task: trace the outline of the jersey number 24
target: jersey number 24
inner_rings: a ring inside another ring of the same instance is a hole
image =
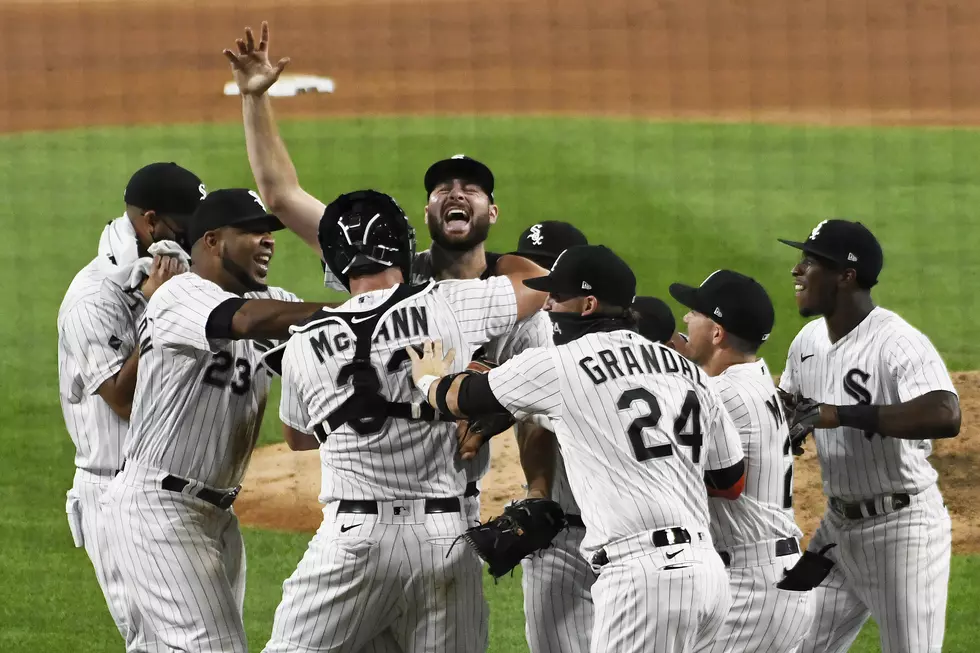
[[[640,402],[646,405],[645,414],[633,420],[627,428],[627,433],[636,459],[641,462],[673,455],[673,444],[647,446],[643,441],[642,431],[646,428],[653,428],[658,425],[663,415],[659,399],[646,388],[633,388],[624,392],[617,401],[617,407],[621,412],[630,409],[634,403]],[[703,439],[700,420],[701,408],[696,393],[692,390],[687,393],[679,415],[674,421],[673,431],[678,443],[691,448],[691,458],[694,463],[699,463]]]

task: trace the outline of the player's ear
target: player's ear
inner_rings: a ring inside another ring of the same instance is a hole
[[[427,226],[428,222],[429,215],[428,208],[428,203],[424,208],[424,222]]]
[[[203,243],[207,249],[214,249],[218,247],[221,240],[219,235],[217,231],[213,230],[214,231],[209,231],[204,234],[201,239]]]
[[[840,272],[840,280],[839,285],[844,286],[857,286],[856,271],[852,268],[847,268]]]
[[[497,220],[498,212],[498,208],[496,204],[490,204],[489,209],[489,218],[490,224],[495,224]]]
[[[584,301],[582,307],[581,315],[586,316],[590,315],[596,312],[599,308],[599,303],[596,297],[592,296],[588,296],[584,298],[583,297]]]

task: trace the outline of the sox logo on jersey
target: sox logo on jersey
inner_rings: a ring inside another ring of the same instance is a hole
[[[828,509],[809,546],[814,552],[833,542],[837,544],[827,555],[837,562],[824,583],[812,591],[817,617],[800,650],[804,653],[846,652],[865,622],[872,613],[880,627],[883,651],[940,651],[943,638],[951,543],[950,520],[936,484],[937,474],[926,458],[931,450],[927,442],[873,437],[849,427],[814,432]],[[792,343],[780,384],[783,390],[836,406],[857,403],[880,405],[904,402],[934,390],[956,391],[941,358],[929,339],[895,313],[877,306],[856,328],[834,344],[830,342],[824,320],[814,320],[803,328]],[[854,520],[839,514],[845,505],[866,506],[867,501],[879,516]]]

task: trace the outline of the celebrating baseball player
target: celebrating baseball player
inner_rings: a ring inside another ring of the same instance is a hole
[[[323,304],[302,304],[289,292],[266,286],[274,245],[272,233],[283,225],[267,212],[255,192],[242,189],[215,190],[201,202],[189,223],[187,241],[193,243],[191,270],[164,283],[149,300],[139,327],[140,361],[123,471],[114,478],[102,499],[105,511],[114,524],[110,536],[110,552],[118,563],[124,583],[129,610],[166,650],[247,651],[241,611],[244,594],[244,549],[236,517],[230,510],[257,437],[272,375],[258,364],[261,353],[272,345],[257,339],[287,338],[288,326],[306,319]]]
[[[798,447],[809,432],[813,432],[828,503],[824,517],[808,548],[814,564],[797,571],[822,584],[813,591],[817,617],[800,650],[807,653],[847,651],[870,614],[879,625],[883,653],[940,653],[943,641],[951,547],[951,521],[936,483],[938,475],[927,459],[931,449],[929,440],[957,436],[960,426],[959,398],[942,359],[927,337],[893,312],[875,305],[870,295],[883,266],[883,250],[874,235],[861,223],[834,219],[819,223],[804,242],[780,241],[802,250],[802,259],[793,269],[798,309],[803,317],[823,316],[806,324],[791,344],[780,385],[789,400],[792,445]],[[827,576],[827,565],[818,564],[821,557],[833,564]]]
[[[555,324],[556,347],[528,350],[485,375],[447,373],[453,353],[442,359],[442,343],[428,344],[422,357],[412,350],[413,378],[432,406],[462,418],[506,412],[518,419],[533,418],[555,432],[574,495],[582,509],[586,532],[582,550],[599,574],[592,588],[596,617],[591,639],[591,651],[699,651],[720,627],[731,602],[726,573],[709,535],[706,484],[712,493],[736,499],[744,482],[741,444],[733,423],[700,368],[665,346],[648,341],[632,330],[635,318],[628,309],[635,298],[635,277],[627,264],[604,246],[585,246],[566,249],[547,276],[526,280],[524,285],[550,293],[545,307]]]
[[[729,572],[733,603],[724,625],[715,638],[711,653],[795,652],[814,618],[810,592],[795,592],[776,588],[784,573],[800,559],[799,538],[802,534],[795,522],[792,506],[793,462],[788,430],[777,390],[765,361],[756,354],[768,337],[774,324],[774,309],[766,290],[754,279],[730,270],[717,270],[697,288],[676,283],[670,286],[670,294],[691,311],[683,318],[688,328],[687,355],[708,374],[738,430],[745,454],[746,478],[743,494],[734,501],[710,498],[711,536]]]
[[[385,633],[403,651],[484,651],[489,643],[482,594],[480,559],[464,546],[452,547],[467,527],[461,501],[468,479],[457,457],[455,420],[445,421],[413,390],[405,348],[435,337],[450,342],[462,354],[452,369],[461,371],[475,350],[541,308],[545,295],[524,286],[521,281],[544,270],[520,256],[503,256],[497,264],[498,275],[489,279],[405,284],[412,276],[415,236],[407,217],[391,197],[374,191],[360,191],[340,196],[326,208],[319,233],[324,262],[353,296],[337,310],[324,310],[295,330],[282,357],[283,394],[280,411],[287,441],[295,448],[319,448],[323,467],[321,497],[325,519],[296,570],[286,582],[267,651],[359,651]]]
[[[131,177],[124,194],[126,214],[108,224],[102,235],[98,255],[73,278],[58,313],[59,388],[65,424],[76,448],[74,483],[67,496],[67,514],[76,547],[85,547],[112,616],[122,636],[134,646],[141,638],[139,625],[127,622],[122,582],[107,550],[107,523],[98,500],[122,465],[123,449],[136,382],[139,354],[136,344],[136,327],[148,300],[165,280],[186,269],[179,257],[156,255],[147,274],[137,274],[130,284],[132,269],[141,257],[148,258],[155,243],[182,238],[185,218],[194,211],[205,191],[199,177],[173,163],[154,163],[140,169]]]

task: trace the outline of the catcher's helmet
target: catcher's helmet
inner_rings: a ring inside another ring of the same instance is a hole
[[[327,206],[319,224],[318,239],[325,264],[346,288],[350,290],[350,278],[354,273],[369,274],[395,265],[401,269],[406,283],[411,282],[411,270],[416,248],[415,230],[410,224],[406,214],[391,196],[372,190],[363,190],[341,195]]]

